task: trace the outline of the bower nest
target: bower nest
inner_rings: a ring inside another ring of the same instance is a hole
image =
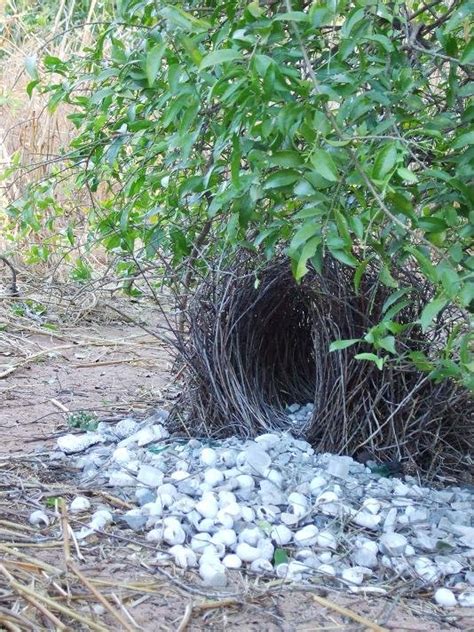
[[[468,391],[447,381],[437,384],[407,362],[390,362],[380,371],[374,363],[355,359],[356,353],[372,350],[363,342],[341,351],[329,352],[329,344],[336,339],[359,339],[381,319],[383,304],[393,291],[380,285],[375,272],[366,274],[358,293],[354,291],[353,272],[332,259],[325,260],[323,274],[310,271],[299,285],[294,281],[287,259],[282,259],[263,266],[256,272],[256,259],[240,256],[228,269],[215,271],[201,282],[187,311],[187,332],[178,335],[179,360],[186,376],[184,390],[173,416],[177,428],[183,424],[195,436],[223,437],[232,435],[252,437],[264,432],[291,429],[285,406],[294,403],[314,403],[314,414],[298,431],[318,451],[370,458],[380,462],[402,464],[404,471],[417,472],[427,480],[472,481],[472,463],[470,456],[474,444],[473,403]],[[397,338],[398,351],[421,350],[429,354],[446,337],[446,331],[438,328],[425,335],[413,325]],[[399,323],[412,323],[431,293],[418,282],[415,300],[395,317]]]

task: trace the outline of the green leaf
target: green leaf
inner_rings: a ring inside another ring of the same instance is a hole
[[[309,239],[315,236],[317,225],[313,222],[307,222],[297,231],[292,240],[290,244],[290,250],[295,250],[298,248]]]
[[[447,304],[447,299],[440,297],[431,300],[424,308],[418,321],[421,325],[423,333],[427,331],[433,320],[438,314]]]
[[[160,44],[156,45],[148,51],[146,58],[145,68],[148,84],[150,88],[154,85],[161,63],[162,58],[166,47],[165,42]]]
[[[310,239],[305,244],[303,248],[297,264],[295,275],[295,279],[298,281],[306,274],[308,270],[306,264],[308,260],[312,258],[315,254],[321,242],[321,238],[317,236]]]
[[[353,255],[345,251],[340,249],[332,248],[329,245],[329,250],[334,257],[341,262],[352,267],[357,267],[359,262]]]
[[[316,172],[324,178],[332,182],[338,181],[338,173],[337,168],[332,158],[328,152],[321,149],[316,149],[311,156],[311,162]]]
[[[280,548],[276,548],[274,552],[274,554],[273,563],[275,567],[281,564],[287,564],[289,560],[288,555],[284,549]]]
[[[361,341],[359,340],[361,339],[346,339],[344,340],[338,340],[331,343],[329,348],[329,352],[333,352],[338,350],[342,350],[354,345],[355,344]]]
[[[221,50],[216,50],[203,57],[199,69],[201,70],[228,62],[233,61],[242,60],[242,55],[239,51],[231,49],[219,49]]]
[[[394,355],[397,353],[395,347],[395,340],[394,336],[389,335],[376,340],[377,341],[377,346],[386,350]]]
[[[265,181],[263,185],[263,189],[272,189],[284,187],[288,186],[292,184],[297,181],[300,177],[299,172],[289,169],[285,170],[282,170],[272,173]]]
[[[386,358],[380,357],[372,353],[360,353],[355,355],[355,359],[364,360],[370,361],[375,363],[379,370],[382,370]]]
[[[372,172],[374,179],[379,180],[383,180],[386,175],[394,168],[397,162],[397,147],[395,143],[386,143],[380,151],[376,155]]]
[[[405,181],[414,184],[418,183],[418,178],[415,173],[414,173],[410,170],[404,167],[399,167],[397,170],[397,174]]]
[[[209,23],[201,19],[196,18],[190,14],[178,7],[167,6],[161,9],[159,13],[174,26],[176,26],[186,31],[196,33],[200,33],[209,31],[211,27]]]
[[[468,145],[474,145],[474,131],[470,131],[461,134],[458,136],[452,146],[454,150],[455,149],[459,149]]]

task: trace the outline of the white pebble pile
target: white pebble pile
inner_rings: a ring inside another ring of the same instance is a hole
[[[218,441],[171,439],[166,428],[166,412],[160,411],[142,423],[127,418],[114,425],[100,423],[97,432],[60,437],[57,447],[82,470],[80,485],[106,489],[134,504],[136,508],[118,513],[110,508],[96,507],[89,525],[76,534],[80,540],[114,523],[145,534],[146,540],[157,547],[157,561],[171,560],[182,569],[196,568],[205,586],[220,588],[226,586],[231,572],[236,569],[303,582],[310,580],[336,581],[351,590],[384,594],[386,583],[398,576],[433,590],[433,599],[440,607],[474,606],[474,491],[457,487],[438,489],[421,487],[413,477],[385,478],[347,456],[316,454],[308,443],[287,433],[261,435],[250,441],[234,438]],[[71,513],[89,511],[89,500],[80,496],[71,503]],[[303,407],[298,425],[311,413],[311,407]],[[32,514],[31,524],[41,524],[46,517]]]

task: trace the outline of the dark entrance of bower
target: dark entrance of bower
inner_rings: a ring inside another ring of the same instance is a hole
[[[353,271],[331,259],[326,259],[321,276],[313,270],[299,284],[295,282],[286,258],[260,267],[252,257],[239,256],[233,264],[210,274],[199,286],[187,313],[188,331],[179,337],[179,356],[186,369],[185,389],[173,415],[179,429],[184,422],[191,435],[221,437],[233,435],[253,437],[259,433],[290,429],[285,406],[294,403],[314,403],[314,413],[300,432],[317,450],[354,456],[364,453],[381,462],[396,461],[421,474],[425,480],[437,478],[446,481],[473,480],[470,456],[474,442],[473,402],[466,390],[450,382],[436,383],[407,361],[391,361],[380,371],[373,362],[355,360],[355,353],[374,351],[364,342],[343,350],[329,353],[330,342],[341,339],[358,339],[383,319],[385,302],[393,291],[381,285],[375,272],[366,274],[358,291],[354,290]],[[413,348],[430,354],[440,336],[446,336],[446,329],[435,328],[426,336],[413,324],[421,306],[430,298],[429,290],[406,276],[401,281],[411,285],[413,302],[392,317],[393,322],[408,326],[397,338],[398,350],[406,356]]]

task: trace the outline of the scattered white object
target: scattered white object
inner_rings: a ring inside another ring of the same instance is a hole
[[[351,583],[352,584],[359,586],[363,583],[364,578],[364,574],[359,567],[354,567],[350,568],[343,569],[342,575],[342,579]]]
[[[197,503],[195,508],[203,517],[208,518],[215,518],[219,510],[218,503],[214,494],[210,493],[206,493],[202,498],[202,500]]]
[[[222,559],[222,563],[226,568],[233,569],[237,569],[241,567],[242,565],[242,561],[237,554],[228,554]]]
[[[259,548],[251,545],[245,542],[240,542],[237,546],[235,550],[236,555],[244,562],[252,562],[260,557],[261,554]]]
[[[213,587],[214,588],[225,587],[227,583],[226,574],[226,567],[221,563],[206,563],[201,565],[200,564],[199,572],[205,586]]]
[[[408,543],[406,537],[401,534],[395,533],[381,535],[379,544],[381,552],[389,556],[399,556],[403,554]]]
[[[437,604],[443,607],[454,607],[457,603],[456,597],[452,591],[446,588],[440,588],[436,590],[434,595],[434,599]]]
[[[214,487],[223,481],[224,477],[221,471],[215,468],[211,468],[205,471],[204,480],[210,487]]]
[[[101,435],[97,433],[87,433],[79,435],[71,434],[67,434],[57,439],[57,444],[60,450],[61,450],[66,454],[72,454],[85,451],[87,449],[92,446],[105,441],[105,438]]]
[[[327,531],[320,531],[317,537],[317,545],[324,549],[337,550],[337,541],[335,537],[331,532]]]
[[[73,513],[82,513],[90,509],[91,505],[90,501],[86,497],[82,496],[78,496],[71,502],[70,507],[70,511]]]
[[[35,510],[30,514],[29,519],[30,524],[41,527],[50,525],[50,521],[46,513],[42,510]]]
[[[193,550],[180,544],[172,546],[169,550],[169,554],[173,555],[174,561],[176,565],[184,569],[197,566],[197,556]]]
[[[160,486],[163,482],[164,475],[162,471],[150,465],[142,464],[137,474],[137,481],[143,485],[150,487],[156,487]]]
[[[296,546],[305,547],[314,545],[316,543],[319,531],[315,525],[308,525],[297,531],[294,535],[294,541]]]
[[[216,451],[211,448],[206,447],[201,450],[200,457],[200,461],[202,465],[209,467],[213,467],[217,462],[217,455]]]
[[[458,596],[458,600],[459,604],[463,607],[474,607],[474,591],[469,590],[463,592]]]
[[[378,564],[377,554],[378,552],[378,546],[376,542],[369,540],[365,540],[357,544],[351,555],[351,558],[354,563],[359,566],[364,566],[370,568],[376,568]]]
[[[273,541],[279,546],[284,546],[288,544],[291,540],[293,536],[292,532],[286,525],[282,524],[280,525],[274,526],[270,534]]]

